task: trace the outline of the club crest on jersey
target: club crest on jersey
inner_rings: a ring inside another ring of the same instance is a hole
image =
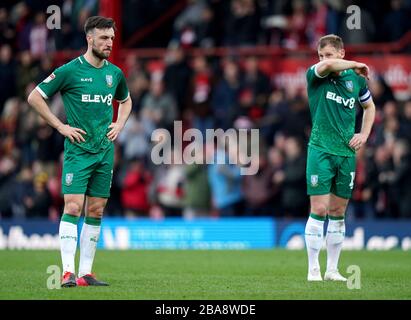
[[[318,186],[318,175],[311,175],[311,186],[314,187]]]
[[[54,73],[52,73],[42,82],[47,83],[48,83],[54,79],[56,78],[54,77],[56,77]]]
[[[72,184],[73,178],[73,173],[67,173],[65,177],[65,183],[68,187],[69,186]]]
[[[345,81],[346,89],[347,87],[348,91],[352,92],[353,90],[353,83],[350,79],[349,81]]]
[[[106,75],[106,82],[108,87],[112,87],[113,82],[113,78],[112,75]]]

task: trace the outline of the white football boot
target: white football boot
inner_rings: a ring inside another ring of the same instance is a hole
[[[327,270],[324,277],[324,280],[331,281],[347,281],[347,279],[341,275],[338,271],[339,270]]]
[[[309,270],[307,278],[308,281],[321,281],[323,280],[321,274],[320,270],[319,268],[315,268],[311,270]]]

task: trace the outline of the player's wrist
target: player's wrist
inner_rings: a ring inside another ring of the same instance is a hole
[[[353,61],[354,67],[352,68],[362,68],[364,65],[365,64],[355,61]]]
[[[58,123],[55,127],[55,129],[59,132],[61,132],[64,126],[64,124],[62,123]]]
[[[123,129],[125,125],[125,121],[121,121],[119,118],[116,122],[116,124],[121,128],[119,129]]]

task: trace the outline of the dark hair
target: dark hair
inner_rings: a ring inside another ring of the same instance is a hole
[[[114,21],[112,18],[108,18],[100,16],[90,16],[86,21],[84,26],[84,30],[86,34],[90,31],[94,29],[94,28],[101,29],[114,28],[112,29],[116,30]]]
[[[344,46],[342,38],[338,36],[333,34],[329,34],[320,38],[318,42],[318,47],[321,49],[328,45],[330,45],[337,49],[338,50],[340,50],[344,48]]]

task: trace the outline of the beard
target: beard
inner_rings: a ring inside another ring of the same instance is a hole
[[[110,51],[107,53],[104,52],[106,51],[100,51],[95,48],[92,48],[92,51],[93,55],[102,60],[107,59],[110,55],[111,51]]]

